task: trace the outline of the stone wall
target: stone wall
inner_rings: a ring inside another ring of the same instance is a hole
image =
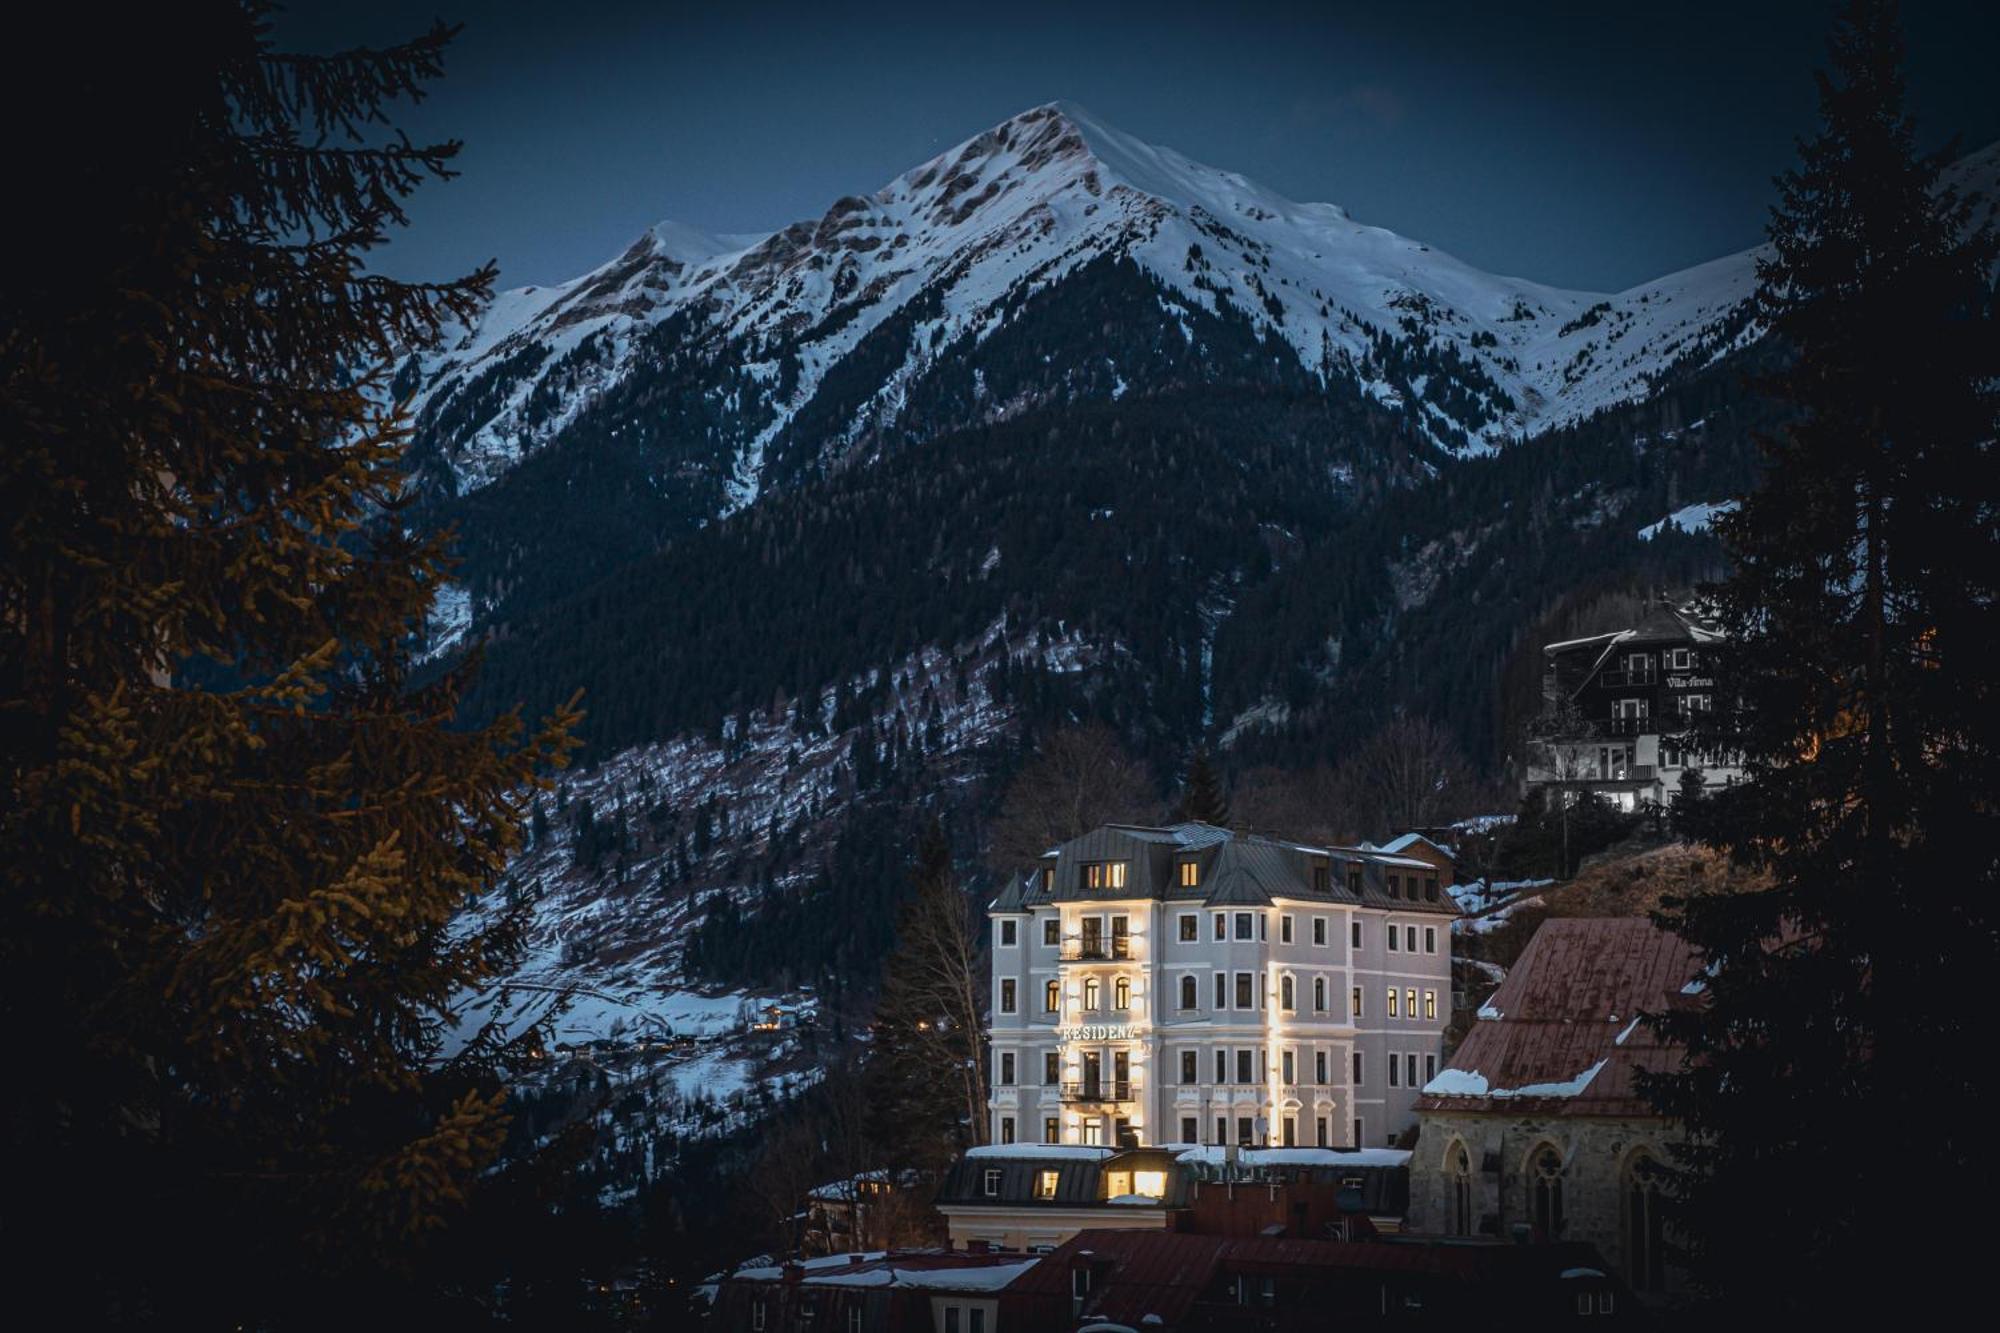
[[[1663,1120],[1432,1112],[1420,1114],[1420,1136],[1411,1161],[1410,1228],[1416,1231],[1446,1235],[1453,1229],[1453,1176],[1450,1165],[1458,1143],[1466,1145],[1471,1165],[1473,1233],[1509,1238],[1532,1221],[1530,1157],[1543,1143],[1552,1144],[1563,1161],[1564,1233],[1556,1239],[1591,1243],[1628,1281],[1633,1276],[1626,1240],[1624,1187],[1629,1166],[1642,1152],[1666,1163],[1672,1139]],[[1684,1276],[1669,1266],[1665,1295],[1672,1296],[1685,1288]]]

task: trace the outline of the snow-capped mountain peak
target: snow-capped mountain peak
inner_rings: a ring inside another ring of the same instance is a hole
[[[1120,396],[1132,382],[1110,346],[1101,359],[995,384],[983,366],[983,349],[1036,301],[1058,301],[1072,279],[1116,265],[1147,287],[1157,339],[1144,351],[1181,358],[1216,379],[1213,338],[1279,358],[1330,392],[1357,390],[1408,416],[1418,431],[1449,452],[1479,452],[1647,393],[1667,369],[1716,358],[1754,335],[1744,305],[1754,286],[1754,256],[1740,253],[1616,294],[1572,291],[1487,273],[1420,242],[1356,221],[1335,203],[1297,203],[1249,179],[1141,141],[1069,102],[1049,102],[988,128],[870,193],[837,199],[822,216],[758,236],[717,236],[671,221],[652,227],[609,263],[568,283],[503,292],[476,326],[416,366],[421,440],[461,492],[485,485],[590,419],[601,435],[640,439],[676,458],[668,484],[694,487],[692,511],[712,517],[749,505],[771,481],[772,459],[836,458],[885,430],[951,429],[1055,397]],[[953,412],[928,423],[906,417],[911,395],[954,403]]]

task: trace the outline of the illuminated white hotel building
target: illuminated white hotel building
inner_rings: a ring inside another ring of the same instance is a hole
[[[1362,1147],[1390,1144],[1413,1124],[1416,1093],[1437,1071],[1451,1003],[1451,858],[1445,850],[1413,834],[1379,847],[1315,847],[1193,823],[1161,828],[1109,824],[1062,845],[991,903],[990,1142],[1106,1145],[1173,1143]]]

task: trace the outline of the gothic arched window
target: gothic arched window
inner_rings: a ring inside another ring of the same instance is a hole
[[[1640,1152],[1627,1161],[1622,1185],[1623,1240],[1627,1275],[1632,1286],[1639,1291],[1660,1291],[1664,1285],[1663,1193],[1665,1174],[1661,1164],[1648,1153]]]
[[[1529,1159],[1530,1199],[1533,1224],[1544,1241],[1553,1241],[1561,1238],[1564,1226],[1563,1169],[1561,1156],[1553,1145],[1545,1143],[1531,1152]]]
[[[1451,1151],[1448,1164],[1451,1195],[1451,1218],[1452,1234],[1462,1236],[1473,1235],[1472,1186],[1472,1174],[1469,1152],[1463,1143],[1456,1143]]]

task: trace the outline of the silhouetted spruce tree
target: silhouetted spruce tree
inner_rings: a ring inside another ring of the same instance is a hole
[[[1708,959],[1707,1003],[1663,1022],[1693,1052],[1690,1069],[1653,1087],[1660,1105],[1694,1131],[1679,1218],[1699,1276],[1736,1314],[1765,1306],[1826,1314],[1850,1308],[1875,1275],[1926,1270],[1948,1285],[1978,1272],[1958,1251],[1984,1231],[1971,1218],[1992,1199],[1990,978],[2000,973],[2000,789],[1994,667],[2000,660],[2000,552],[1992,238],[1939,181],[1941,158],[1917,154],[1904,104],[1900,38],[1889,6],[1857,2],[1842,17],[1819,92],[1823,126],[1784,178],[1760,275],[1759,311],[1795,358],[1771,383],[1796,417],[1766,442],[1767,480],[1721,528],[1736,567],[1714,592],[1729,636],[1717,674],[1742,692],[1741,704],[1698,738],[1703,749],[1741,752],[1748,781],[1712,794],[1688,813],[1705,839],[1772,875],[1771,891],[1681,901],[1665,915]]]
[[[473,731],[452,726],[466,671],[413,689],[407,655],[445,566],[439,542],[408,537],[397,514],[406,420],[385,401],[383,367],[477,305],[491,271],[434,287],[390,280],[362,266],[422,179],[445,175],[456,145],[422,146],[377,132],[384,109],[439,74],[446,28],[400,46],[328,57],[281,55],[268,46],[263,5],[205,2],[76,12],[9,91],[62,90],[20,164],[45,204],[9,220],[38,230],[0,289],[0,962],[0,1019],[10,1037],[9,1180],[0,1209],[9,1255],[86,1324],[143,1319],[183,1327],[296,1327],[372,1306],[425,1262],[427,1238],[465,1208],[501,1141],[511,1045],[489,1031],[448,1059],[439,1050],[456,998],[501,976],[520,941],[520,910],[460,916],[496,888],[542,766],[565,753],[569,709],[524,744],[512,715]]]
[[[985,1140],[986,1097],[983,978],[968,900],[957,882],[948,841],[941,827],[933,820],[920,837],[913,873],[914,891],[899,919],[896,945],[886,962],[865,1071],[872,1108],[871,1136],[893,1159],[891,1166],[940,1173],[960,1147]]]
[[[1227,827],[1230,819],[1230,808],[1220,780],[1214,770],[1207,749],[1196,751],[1190,764],[1177,814],[1182,820],[1197,820],[1220,827]]]

